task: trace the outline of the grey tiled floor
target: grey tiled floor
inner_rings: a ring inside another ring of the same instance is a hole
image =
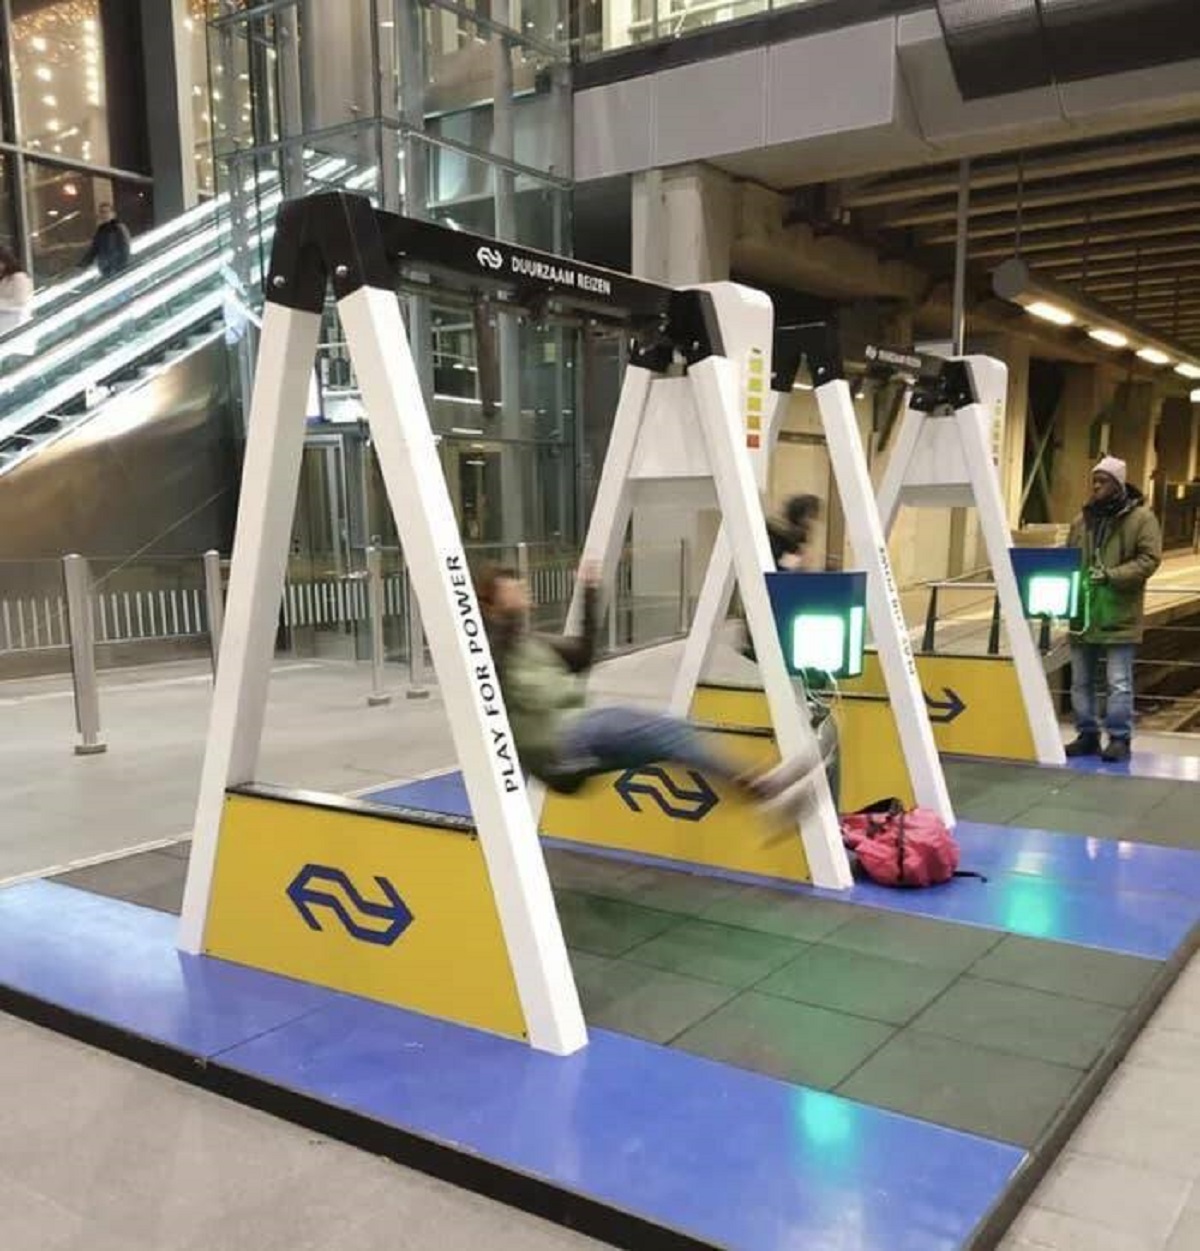
[[[1106,1088],[1001,1245],[1005,1251],[1200,1251],[1200,959],[1194,959]]]
[[[599,1251],[600,1243],[141,1068],[137,1065],[0,1015],[0,1246],[5,1251],[251,1251],[421,1251],[478,1247],[493,1251]]]
[[[0,880],[114,853],[188,830],[193,811],[211,688],[203,664],[104,676],[100,693],[109,755],[85,760],[70,755],[75,732],[67,684],[59,679],[0,685]],[[120,1118],[129,1105],[165,1106],[155,1076],[83,1049],[65,1060],[61,1041],[35,1031],[26,1049],[55,1057],[52,1077],[13,1059],[12,1023],[0,1024],[6,1065],[0,1066],[0,1247],[5,1251],[139,1251],[148,1245],[173,1251],[189,1242],[146,1242],[146,1229],[123,1225],[119,1204],[100,1221],[80,1212],[97,1186],[112,1185],[131,1208],[169,1165],[185,1190],[212,1182],[205,1195],[237,1183],[217,1161],[206,1174],[196,1155],[197,1141],[234,1141],[245,1112],[219,1100],[202,1112],[182,1103],[164,1118],[180,1139],[150,1138],[160,1158],[141,1166],[144,1152],[126,1150],[137,1126]],[[1093,1110],[1003,1245],[1008,1251],[1200,1251],[1200,961],[1196,960]],[[453,757],[439,701],[367,710],[368,672],[335,666],[283,667],[273,677],[260,775],[281,783],[348,791],[445,767]],[[185,1233],[196,1248],[398,1246],[411,1211],[422,1231],[422,1199],[396,1180],[399,1171],[351,1152],[355,1166],[336,1165],[330,1177],[367,1176],[396,1191],[361,1221],[352,1244],[341,1240],[344,1186],[319,1187],[319,1175],[294,1168],[291,1188],[271,1189],[279,1234],[263,1208],[223,1201],[201,1209],[194,1193],[169,1204],[149,1190],[155,1220],[196,1222]],[[482,1245],[533,1250],[590,1245],[567,1234],[505,1223],[512,1214],[452,1192],[436,1196],[437,1232],[419,1245]],[[1155,841],[1188,843],[1200,830],[1191,786],[1143,787],[1134,782],[1118,791],[1123,808],[1112,832]],[[802,947],[836,930],[842,918],[810,907],[803,921],[782,905],[765,917],[760,902],[736,891],[707,901],[706,920],[737,925],[739,913],[757,915],[759,929]],[[1035,810],[1062,830],[1099,833],[1104,803],[1079,804],[1068,778],[1042,775],[1014,797],[1007,819],[1030,821]],[[600,685],[638,700],[659,701],[670,681],[670,657],[638,657]],[[1010,941],[972,967],[971,977],[987,977],[987,961],[1004,961],[992,975],[1052,995],[1073,993],[1068,985],[1038,982],[1039,968]],[[1102,983],[1083,958],[1072,983],[1088,982],[1093,1003],[1125,1008],[1130,991],[1118,965],[1107,965]],[[643,941],[649,970],[687,979],[689,970],[666,930]],[[975,803],[992,799],[988,772],[954,769],[959,814],[970,817]],[[272,1121],[252,1130],[256,1153],[269,1156],[300,1132]],[[693,902],[657,893],[648,881],[638,903],[664,913],[693,911]],[[940,1077],[929,1042],[904,1071],[904,1081]],[[580,980],[600,976],[613,957],[575,953]],[[145,903],[178,907],[152,872],[142,885]],[[46,1136],[23,1141],[19,1126],[49,1109]],[[840,949],[864,960],[880,958],[866,940]],[[287,1162],[308,1146],[302,1136],[277,1150]],[[94,1063],[128,1068],[130,1076],[99,1078]],[[903,1066],[907,1057],[880,1052],[872,1061]],[[976,1080],[980,1100],[989,1099],[989,1072]],[[323,1160],[344,1149],[325,1144],[313,1149]],[[864,1066],[853,1080],[888,1080]],[[166,1083],[187,1101],[209,1097]],[[818,966],[804,973],[817,984],[830,973]],[[50,1167],[40,1184],[25,1164]],[[319,1241],[297,1229],[307,1216]],[[788,963],[764,975],[786,978]],[[109,1120],[125,1133],[106,1135]],[[560,884],[587,890],[584,880]]]

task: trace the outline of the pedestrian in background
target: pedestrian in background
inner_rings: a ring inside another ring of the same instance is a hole
[[[6,334],[26,324],[32,316],[34,289],[32,280],[15,254],[7,248],[0,246],[0,335]]]
[[[1127,481],[1127,463],[1113,456],[1104,456],[1093,469],[1091,496],[1072,525],[1067,545],[1082,548],[1083,588],[1080,617],[1071,623],[1072,704],[1077,736],[1065,749],[1069,757],[1101,756],[1107,762],[1125,762],[1130,756],[1134,706],[1134,665],[1137,646],[1143,639],[1145,584],[1162,563],[1161,529],[1142,492]],[[1098,697],[1100,663],[1105,665],[1107,702],[1104,724],[1109,742],[1101,749]]]
[[[99,223],[88,250],[80,262],[80,268],[86,268],[94,262],[103,277],[108,278],[118,274],[128,266],[131,253],[130,233],[110,203],[101,203],[98,210]]]

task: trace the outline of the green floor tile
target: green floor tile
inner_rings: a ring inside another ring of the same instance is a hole
[[[1093,1065],[1125,1016],[1120,1009],[1058,994],[969,977],[962,978],[913,1022],[913,1028],[923,1033],[940,1035],[967,1044],[1082,1069]]]
[[[968,759],[943,760],[946,781],[952,786],[958,779],[983,780],[990,784],[1024,784],[1041,785],[1047,781],[1046,773],[1039,765],[1005,762],[980,758]]]
[[[1198,804],[1194,797],[1189,794],[1171,798],[1142,815],[1137,822],[1138,840],[1168,846],[1200,850],[1200,822],[1197,818]]]
[[[752,985],[787,963],[803,950],[803,945],[795,940],[740,928],[689,920],[627,952],[627,959],[741,989]]]
[[[863,954],[847,949],[821,944],[806,949],[787,965],[758,985],[756,990],[831,1009],[894,1024],[903,1024],[912,1019],[959,975],[956,970],[932,968]]]
[[[964,802],[954,801],[956,816],[961,819],[998,824],[1016,823],[1018,817],[1039,801],[1044,792],[1031,793],[1027,791],[990,787]]]
[[[611,958],[597,955],[579,950],[568,949],[568,954],[573,972],[577,981],[596,970],[604,969],[611,962]]]
[[[678,923],[678,916],[631,905],[622,901],[573,891],[560,891],[556,899],[560,919],[568,947],[599,955],[617,956]]]
[[[1011,935],[1006,937],[970,969],[971,976],[1074,997],[1123,1008],[1132,1006],[1161,967],[1159,962],[1061,943],[1042,941]]]
[[[1034,803],[1007,822],[1031,829],[1041,829],[1109,839],[1135,839],[1137,830],[1142,820],[1116,811],[1086,811],[1053,803]]]
[[[1069,1097],[1081,1077],[1077,1069],[965,1045],[955,1041],[907,1029],[899,1033],[836,1090],[847,1097],[976,1134],[1030,1147]]]
[[[1057,795],[1066,804],[1084,803],[1091,807],[1114,805],[1122,812],[1139,813],[1177,797],[1181,797],[1194,804],[1189,789],[1193,784],[1169,780],[1072,772]]]
[[[921,965],[928,968],[961,971],[973,964],[1002,938],[1000,933],[978,927],[942,922],[890,912],[857,909],[851,921],[828,936],[824,941],[831,945],[875,956]]]
[[[893,1030],[879,1023],[750,991],[739,996],[676,1040],[676,1047],[777,1078],[822,1089],[832,1089],[888,1039]]]
[[[705,910],[701,919],[720,924],[733,925],[803,941],[812,941],[831,933],[859,913],[859,909],[849,905],[760,887],[740,887],[733,893]]]
[[[689,1027],[707,1017],[736,993],[730,988],[623,960],[609,960],[601,966],[594,965],[577,975],[577,983],[586,1020],[591,1025],[627,1034],[658,1043],[667,1043]]]
[[[648,867],[637,867],[620,882],[622,897],[638,905],[692,917],[698,916],[718,902],[736,893],[740,888],[738,884],[724,879],[689,873]]]
[[[612,897],[623,897],[622,882],[635,868],[626,862],[554,849],[548,849],[546,853],[547,868],[555,891],[577,891]]]

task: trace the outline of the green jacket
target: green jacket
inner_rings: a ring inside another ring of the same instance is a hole
[[[1102,514],[1087,505],[1071,526],[1068,545],[1081,547],[1083,577],[1080,617],[1071,622],[1072,634],[1081,641],[1100,644],[1139,643],[1143,637],[1145,584],[1162,563],[1162,542],[1159,524],[1137,487],[1127,487],[1124,505],[1114,514]],[[1092,582],[1090,572],[1097,567],[1104,571],[1104,581]]]
[[[522,767],[542,780],[556,783],[555,768],[561,765],[560,746],[565,723],[571,715],[582,710],[586,699],[587,672],[594,660],[597,594],[593,588],[585,590],[582,634],[576,637],[538,637],[514,622],[506,628],[489,625],[488,634],[513,734]]]

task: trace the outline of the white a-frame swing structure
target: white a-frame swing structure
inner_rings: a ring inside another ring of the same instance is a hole
[[[1010,553],[1010,537],[998,472],[1008,376],[1004,363],[986,356],[943,358],[917,353],[876,352],[876,361],[906,373],[911,381],[908,399],[878,495],[878,510],[884,534],[889,534],[902,505],[932,508],[975,507],[991,569],[1036,757],[1040,764],[1063,765],[1065,753],[1043,663],[1026,620]]]
[[[254,783],[305,432],[305,404],[328,287],[332,285],[363,395],[364,406],[441,686],[523,1019],[523,1033],[534,1048],[565,1055],[585,1045],[586,1031],[524,783],[396,293],[397,259],[419,259],[425,273],[449,266],[461,274],[494,275],[508,260],[484,240],[374,211],[367,200],[338,193],[288,202],[281,211],[269,275],[223,634],[179,939],[183,951],[205,952],[227,793]],[[611,280],[579,267],[574,279],[602,290]],[[413,935],[438,919],[417,915]],[[265,918],[247,917],[246,925],[269,925]]]
[[[712,480],[721,516],[721,524],[673,690],[671,711],[686,717],[737,585],[759,664],[772,725],[782,757],[818,758],[808,711],[786,666],[763,575],[774,569],[761,501],[781,415],[781,389],[789,392],[802,354],[820,362],[818,396],[838,486],[846,505],[855,554],[868,573],[868,611],[917,800],[952,823],[954,819],[890,565],[847,382],[812,342],[776,332],[771,301],[762,293],[730,282],[677,291],[677,326],[689,328],[681,345],[685,373],[668,374],[672,361],[652,352],[635,356],[626,373],[585,546],[585,558],[600,563],[606,588],[610,586],[638,492],[687,479]],[[800,831],[813,883],[836,889],[850,884],[849,868],[841,843],[837,816],[824,776],[814,778],[814,801]],[[567,626],[576,625],[580,606],[577,596]]]

